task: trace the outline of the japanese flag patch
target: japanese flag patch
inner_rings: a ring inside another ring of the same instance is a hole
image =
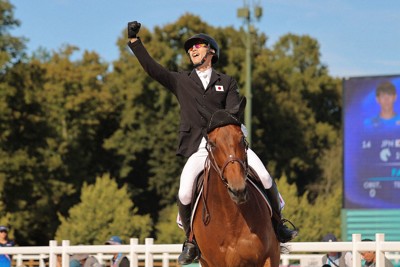
[[[224,90],[223,86],[221,85],[216,85],[215,87],[216,91],[223,92]]]

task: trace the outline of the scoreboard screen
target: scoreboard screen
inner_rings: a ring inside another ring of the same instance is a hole
[[[396,209],[400,208],[400,95],[400,75],[386,76],[360,77],[349,78],[343,81],[343,90],[344,152],[344,209],[364,209],[391,208]]]

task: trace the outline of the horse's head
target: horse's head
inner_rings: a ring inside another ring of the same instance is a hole
[[[208,112],[203,108],[199,108],[199,111],[208,122],[207,133],[208,137],[207,144],[211,166],[215,169],[226,186],[231,199],[238,204],[244,203],[248,197],[246,185],[246,180],[248,167],[247,162],[247,142],[241,128],[241,123],[239,119],[242,115],[247,100],[243,98],[237,107],[230,110],[218,110],[213,113]]]

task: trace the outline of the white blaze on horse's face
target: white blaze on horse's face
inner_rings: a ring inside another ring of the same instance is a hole
[[[242,203],[247,200],[246,177],[247,173],[246,150],[246,143],[242,132],[240,126],[234,125],[229,125],[215,129],[209,135],[209,143],[212,147],[210,151],[210,159],[214,161],[214,165],[219,169],[220,177],[226,185],[231,198],[237,203]]]

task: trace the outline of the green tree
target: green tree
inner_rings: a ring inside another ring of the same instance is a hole
[[[56,217],[49,215],[57,203],[58,194],[49,194],[53,185],[63,188],[62,184],[53,184],[50,180],[45,160],[39,156],[49,129],[43,119],[45,112],[35,98],[35,93],[42,86],[43,70],[35,62],[31,63],[18,62],[2,76],[0,95],[1,106],[0,111],[0,127],[1,131],[0,144],[0,163],[2,167],[0,171],[0,179],[4,187],[2,191],[2,198],[5,204],[5,210],[11,213],[10,224],[17,230],[16,238],[25,242],[17,242],[21,245],[32,242],[38,236],[35,236],[36,230],[42,232],[43,225],[48,225],[51,230],[51,221]],[[62,191],[69,190],[68,185]]]
[[[14,18],[14,7],[9,0],[2,0],[0,3],[0,73],[4,73],[7,67],[13,62],[17,60],[23,51],[24,47],[24,39],[12,36],[9,32],[12,29],[20,25],[20,21]]]
[[[282,212],[285,217],[291,220],[300,231],[298,236],[295,241],[304,242],[314,242],[322,240],[322,237],[327,233],[333,233],[338,236],[340,236],[341,224],[340,226],[341,192],[338,188],[327,195],[320,195],[312,204],[308,200],[308,190],[302,196],[298,196],[297,190],[294,184],[288,184],[287,179],[284,175],[277,182],[278,188],[285,202],[285,206]]]
[[[66,214],[69,208],[79,201],[80,188],[84,180],[94,183],[96,175],[113,171],[113,157],[102,148],[103,141],[114,129],[112,95],[103,88],[103,80],[106,75],[107,65],[101,63],[97,54],[85,52],[82,60],[71,62],[70,57],[76,48],[68,46],[59,52],[42,58],[33,57],[29,60],[20,61],[9,68],[2,78],[0,97],[1,101],[0,110],[1,128],[0,151],[2,168],[0,172],[0,180],[4,181],[3,195],[6,205],[6,211],[12,211],[12,224],[20,230],[15,234],[21,245],[38,243],[45,244],[53,237],[59,223],[56,212]],[[48,230],[43,233],[44,224]]]
[[[318,163],[323,170],[320,181],[310,186],[310,190],[318,193],[318,197],[315,202],[314,206],[319,210],[319,219],[324,223],[325,231],[333,233],[337,236],[341,236],[341,215],[343,194],[342,187],[343,189],[342,160],[342,144],[341,139],[337,139],[337,144],[326,150],[321,153],[321,157]]]
[[[269,169],[274,177],[280,177],[284,172],[287,176],[289,183],[296,182],[300,194],[304,193],[308,185],[318,182],[317,178],[322,174],[322,168],[318,164],[320,152],[335,145],[340,135],[340,110],[341,89],[339,81],[328,76],[327,67],[320,63],[319,54],[319,46],[317,41],[308,36],[298,36],[289,34],[280,38],[271,51],[263,50],[255,57],[254,84],[254,114],[253,121],[255,126],[254,149],[268,164]]]
[[[99,56],[95,53],[85,51],[81,60],[72,61],[70,57],[77,48],[71,46],[67,46],[58,52],[44,58],[38,58],[45,73],[43,85],[36,95],[42,109],[46,111],[43,117],[48,129],[44,144],[35,156],[43,158],[43,162],[46,166],[43,176],[48,178],[53,184],[49,192],[59,195],[57,206],[49,215],[54,216],[49,224],[53,227],[53,231],[49,231],[49,237],[53,236],[59,223],[56,213],[67,214],[68,209],[79,201],[80,190],[83,182],[94,183],[96,177],[104,172],[113,173],[113,156],[102,148],[104,138],[108,136],[114,129],[112,95],[103,87],[108,65],[101,62]],[[62,190],[58,190],[59,184],[68,184]]]
[[[93,182],[96,176],[106,171],[113,173],[109,168],[113,163],[110,154],[102,148],[104,138],[108,137],[115,129],[114,118],[113,96],[104,85],[107,74],[108,65],[101,62],[100,58],[96,53],[85,51],[81,60],[73,61],[69,58],[77,48],[68,45],[58,53],[54,53],[50,58],[42,63],[46,71],[45,82],[42,89],[37,96],[43,107],[47,111],[46,120],[51,127],[54,135],[52,139],[57,154],[62,157],[65,170],[63,174],[65,178],[73,176],[75,180],[71,179],[78,187],[82,184],[83,178]]]
[[[13,62],[18,61],[20,56],[23,52],[24,47],[22,38],[15,37],[10,34],[10,30],[20,25],[20,22],[14,18],[14,7],[8,0],[0,1],[0,103],[0,165],[4,168],[4,157],[8,157],[8,155],[4,150],[3,143],[4,141],[10,133],[10,129],[8,124],[3,122],[5,113],[10,113],[10,111],[7,107],[6,102],[4,102],[5,98],[10,92],[10,90],[4,82],[4,75]],[[12,225],[12,215],[7,207],[7,195],[5,192],[7,184],[7,178],[2,170],[0,170],[0,222],[4,225]]]
[[[130,199],[126,186],[119,188],[115,180],[108,175],[103,175],[102,177],[98,177],[95,184],[89,185],[85,182],[83,185],[81,193],[81,201],[70,209],[68,218],[59,214],[59,218],[61,223],[56,233],[56,240],[69,240],[74,244],[84,243],[85,244],[103,244],[111,235],[119,235],[123,240],[127,240],[132,237],[138,237],[143,242],[152,229],[150,217],[147,215],[137,215],[138,210]]]

